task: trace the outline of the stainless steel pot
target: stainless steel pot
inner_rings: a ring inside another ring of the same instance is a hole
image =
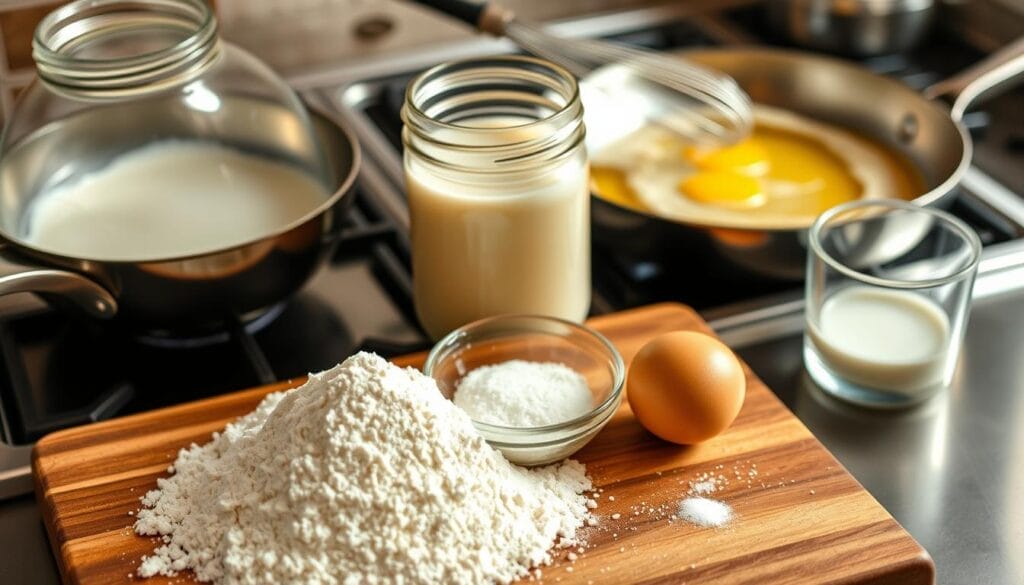
[[[60,304],[70,304],[97,318],[113,318],[132,330],[150,335],[185,335],[221,324],[228,318],[245,320],[272,307],[299,289],[335,248],[341,216],[353,199],[353,186],[360,162],[360,152],[354,137],[329,116],[315,110],[309,113],[324,160],[331,192],[318,207],[309,211],[303,218],[270,234],[257,234],[245,244],[192,256],[133,262],[115,262],[57,255],[38,250],[23,241],[26,213],[32,202],[32,189],[18,188],[52,166],[55,155],[85,165],[92,157],[85,146],[68,140],[68,136],[91,136],[90,145],[104,144],[103,137],[141,127],[151,131],[161,118],[149,115],[143,103],[116,110],[117,121],[99,116],[72,117],[66,124],[89,124],[89,128],[50,128],[26,147],[8,154],[0,178],[4,196],[0,202],[0,295],[18,292],[35,292]],[[267,137],[302,136],[294,115],[266,102],[230,103],[224,110],[235,113],[224,120],[223,134],[234,137],[239,145],[268,143]]]
[[[756,103],[785,108],[811,118],[857,130],[901,153],[916,165],[925,179],[927,190],[914,200],[917,204],[948,206],[955,196],[955,189],[970,164],[972,148],[971,138],[959,119],[967,108],[977,98],[1024,76],[1024,38],[1008,46],[958,76],[937,85],[929,96],[949,93],[955,96],[951,112],[898,82],[872,73],[845,61],[792,51],[764,49],[720,49],[685,51],[686,58],[730,74]],[[595,242],[637,257],[675,257],[699,273],[727,271],[793,280],[803,278],[806,255],[806,225],[772,226],[750,230],[749,226],[671,220],[614,204],[595,193],[592,209]],[[616,113],[587,110],[585,123],[612,115]],[[599,131],[604,144],[619,137]],[[590,141],[587,148],[594,152],[603,145]]]
[[[769,22],[778,31],[804,47],[858,56],[868,56],[901,52],[915,46],[929,30],[935,14],[935,0],[771,0],[767,5]]]

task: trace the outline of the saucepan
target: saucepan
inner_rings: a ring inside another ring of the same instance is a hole
[[[905,157],[921,172],[926,189],[913,200],[919,205],[949,207],[956,195],[956,188],[971,162],[972,141],[960,118],[974,101],[1019,79],[1024,73],[1024,39],[1020,39],[956,76],[929,89],[923,96],[902,84],[842,60],[795,51],[761,48],[686,50],[679,55],[732,76],[756,103],[792,111],[807,117],[854,130],[873,139]],[[597,244],[637,258],[665,258],[703,274],[720,273],[743,277],[758,276],[782,280],[798,280],[804,276],[807,225],[743,225],[670,219],[615,203],[595,192],[592,207],[594,237]],[[617,137],[605,132],[591,132],[587,148],[594,152]],[[588,108],[586,116],[588,128],[604,119],[621,115]],[[951,111],[933,99],[945,95],[954,97]]]
[[[330,116],[313,108],[308,111],[324,161],[329,188],[323,200],[299,219],[268,233],[256,234],[245,243],[181,257],[120,261],[73,257],[45,252],[24,241],[26,217],[34,198],[30,190],[17,188],[44,169],[48,158],[82,150],[67,142],[69,136],[102,136],[112,128],[151,128],[163,119],[141,106],[108,110],[110,116],[118,116],[117,125],[99,115],[72,117],[66,124],[90,124],[91,128],[51,129],[26,147],[7,153],[0,183],[4,187],[0,223],[0,295],[31,291],[59,304],[74,306],[93,318],[108,319],[116,317],[116,322],[144,335],[186,335],[223,325],[227,319],[248,320],[285,300],[305,283],[335,248],[342,216],[354,197],[353,186],[360,162],[360,152],[355,138]],[[225,117],[223,134],[250,137],[255,133],[280,142],[303,131],[292,113],[263,102],[234,98],[247,102],[227,104],[226,110],[239,115]],[[138,117],[135,125],[124,117]]]
[[[937,8],[935,0],[771,0],[766,4],[768,20],[774,28],[802,47],[860,56],[868,56],[895,53],[908,50],[918,44],[930,29]]]

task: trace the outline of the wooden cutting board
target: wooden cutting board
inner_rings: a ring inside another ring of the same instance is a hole
[[[667,443],[646,432],[635,420],[626,401],[600,435],[578,454],[601,492],[598,525],[582,532],[590,547],[573,563],[564,558],[543,570],[544,581],[551,583],[887,583],[903,585],[934,582],[934,565],[926,552],[846,471],[748,368],[746,401],[737,420],[727,432],[703,444],[687,448]],[[38,442],[34,453],[35,489],[64,582],[90,584],[128,582],[141,557],[154,549],[154,540],[133,535],[131,526],[140,495],[153,488],[181,448],[193,442],[202,443],[236,417],[251,411],[266,393],[302,383],[297,380],[53,433]],[[662,304],[593,319],[589,324],[615,342],[627,363],[646,341],[661,333],[674,330],[711,331],[696,313],[682,305]],[[727,478],[728,484],[713,496],[732,505],[739,518],[725,529],[701,529],[670,518],[670,512],[689,487],[704,473]],[[395,360],[404,365],[420,365],[423,354]],[[177,579],[154,578],[148,583],[191,582],[187,575]]]

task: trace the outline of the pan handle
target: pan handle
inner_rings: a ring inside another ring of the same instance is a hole
[[[925,89],[924,94],[930,100],[947,94],[953,98],[951,117],[959,122],[968,108],[976,101],[999,90],[1024,79],[1024,37],[1020,37],[1004,47],[991,54],[986,58],[954,76],[939,82]]]
[[[0,243],[0,295],[22,292],[29,292],[55,296],[69,301],[92,317],[104,319],[112,317],[117,311],[117,303],[109,291],[92,280],[80,274],[74,272],[29,264],[12,254],[8,243]]]

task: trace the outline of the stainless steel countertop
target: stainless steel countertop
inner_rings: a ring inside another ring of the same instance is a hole
[[[802,303],[794,300],[785,311],[777,304],[760,316],[752,313],[712,320],[712,325],[859,481],[931,554],[936,564],[939,583],[1024,584],[1024,268],[1012,266],[1011,258],[1021,259],[1023,241],[987,252],[1014,252],[1003,256],[1006,266],[993,259],[977,285],[961,361],[953,387],[919,407],[897,412],[868,411],[837,401],[818,389],[803,370],[801,349]]]

